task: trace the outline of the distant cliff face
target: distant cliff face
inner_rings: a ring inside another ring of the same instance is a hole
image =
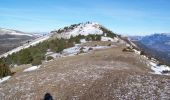
[[[23,44],[23,42],[27,42],[28,40],[36,38],[32,35],[27,33],[26,33],[14,30],[7,29],[1,28],[0,29],[0,54],[4,53],[18,46]]]
[[[133,40],[134,41],[142,48],[147,52],[148,52],[157,57],[158,58],[159,58],[167,62],[170,62],[170,34],[166,33],[168,34],[164,33],[159,33],[151,35],[138,38],[132,38]]]
[[[152,35],[143,37],[140,41],[143,45],[144,44],[149,47],[155,49],[159,51],[161,51],[166,52],[164,51],[169,52],[170,52],[170,34],[154,34]]]

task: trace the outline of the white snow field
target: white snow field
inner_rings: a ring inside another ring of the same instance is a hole
[[[101,41],[107,41],[118,42],[119,39],[115,37],[114,39],[109,37],[106,37],[102,36],[101,39]]]
[[[166,75],[170,75],[168,72],[168,74],[164,73],[166,74],[163,74],[163,71],[170,71],[170,67],[165,65],[161,65],[159,66],[154,62],[150,62],[151,68],[154,72],[155,74]]]
[[[22,72],[27,72],[36,70],[40,68],[40,66],[33,66],[31,67],[26,69]]]
[[[94,22],[90,23],[82,24],[79,25],[75,28],[66,32],[63,32],[59,34],[56,34],[58,38],[62,38],[60,37],[68,39],[69,38],[72,36],[74,37],[75,36],[80,35],[78,34],[86,36],[90,34],[99,34],[99,35],[103,34],[103,31],[99,28],[101,27],[98,23]]]
[[[65,55],[69,56],[76,55],[80,50],[79,44],[77,44],[73,47],[71,47],[63,50],[62,54]]]
[[[8,35],[22,35],[31,36],[32,37],[34,35],[30,34],[21,32],[13,30],[8,29],[0,28],[0,32],[1,30],[0,35],[10,34]]]
[[[93,23],[95,22],[87,24],[82,24],[73,30],[68,33],[70,38],[70,36],[76,36],[80,34],[83,35],[88,36],[86,35],[93,34],[103,34],[102,30],[100,30],[100,28],[98,27],[100,27],[98,23]]]
[[[0,83],[4,82],[5,81],[6,81],[11,78],[11,76],[7,76],[5,77],[4,77],[0,79]]]

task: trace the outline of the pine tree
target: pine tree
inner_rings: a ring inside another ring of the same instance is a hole
[[[11,75],[11,70],[10,72],[9,66],[8,66],[5,64],[1,63],[0,66],[0,78],[10,75]]]
[[[30,49],[24,49],[24,51],[23,49],[19,55],[19,59],[18,57],[19,61],[19,64],[30,64],[33,60],[33,58],[30,51],[28,50]]]

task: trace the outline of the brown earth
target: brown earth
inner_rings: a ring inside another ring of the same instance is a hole
[[[147,66],[147,60],[140,56],[132,52],[122,52],[122,49],[126,46],[123,44],[114,43],[115,46],[107,49],[96,50],[86,54],[82,54],[74,56],[59,58],[52,61],[46,62],[43,63],[40,69],[34,71],[28,72],[21,72],[21,70],[17,73],[9,80],[1,84],[0,85],[0,100],[42,100],[45,94],[45,93],[49,93],[53,96],[54,100],[138,100],[142,99],[149,100],[170,100],[170,77],[168,76],[155,75],[150,73],[151,71],[149,66]]]

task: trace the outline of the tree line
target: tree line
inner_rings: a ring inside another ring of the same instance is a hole
[[[63,50],[67,48],[72,47],[76,44],[80,43],[81,38],[82,39],[85,39],[87,41],[99,41],[101,40],[101,36],[104,36],[104,34],[100,35],[94,34],[90,34],[86,36],[82,35],[79,35],[74,37],[72,36],[68,39],[62,39],[64,38],[58,39],[59,38],[54,39],[50,39],[42,42],[36,45],[37,46],[32,46],[28,48],[20,50],[20,51],[7,56],[7,57],[0,58],[0,77],[3,77],[11,74],[9,66],[19,65],[26,64],[39,65],[41,64],[43,60],[47,60],[44,58],[46,58],[45,54],[46,54],[48,50],[58,53],[62,53]],[[115,36],[112,32],[112,36],[110,33],[109,37],[115,37]]]

